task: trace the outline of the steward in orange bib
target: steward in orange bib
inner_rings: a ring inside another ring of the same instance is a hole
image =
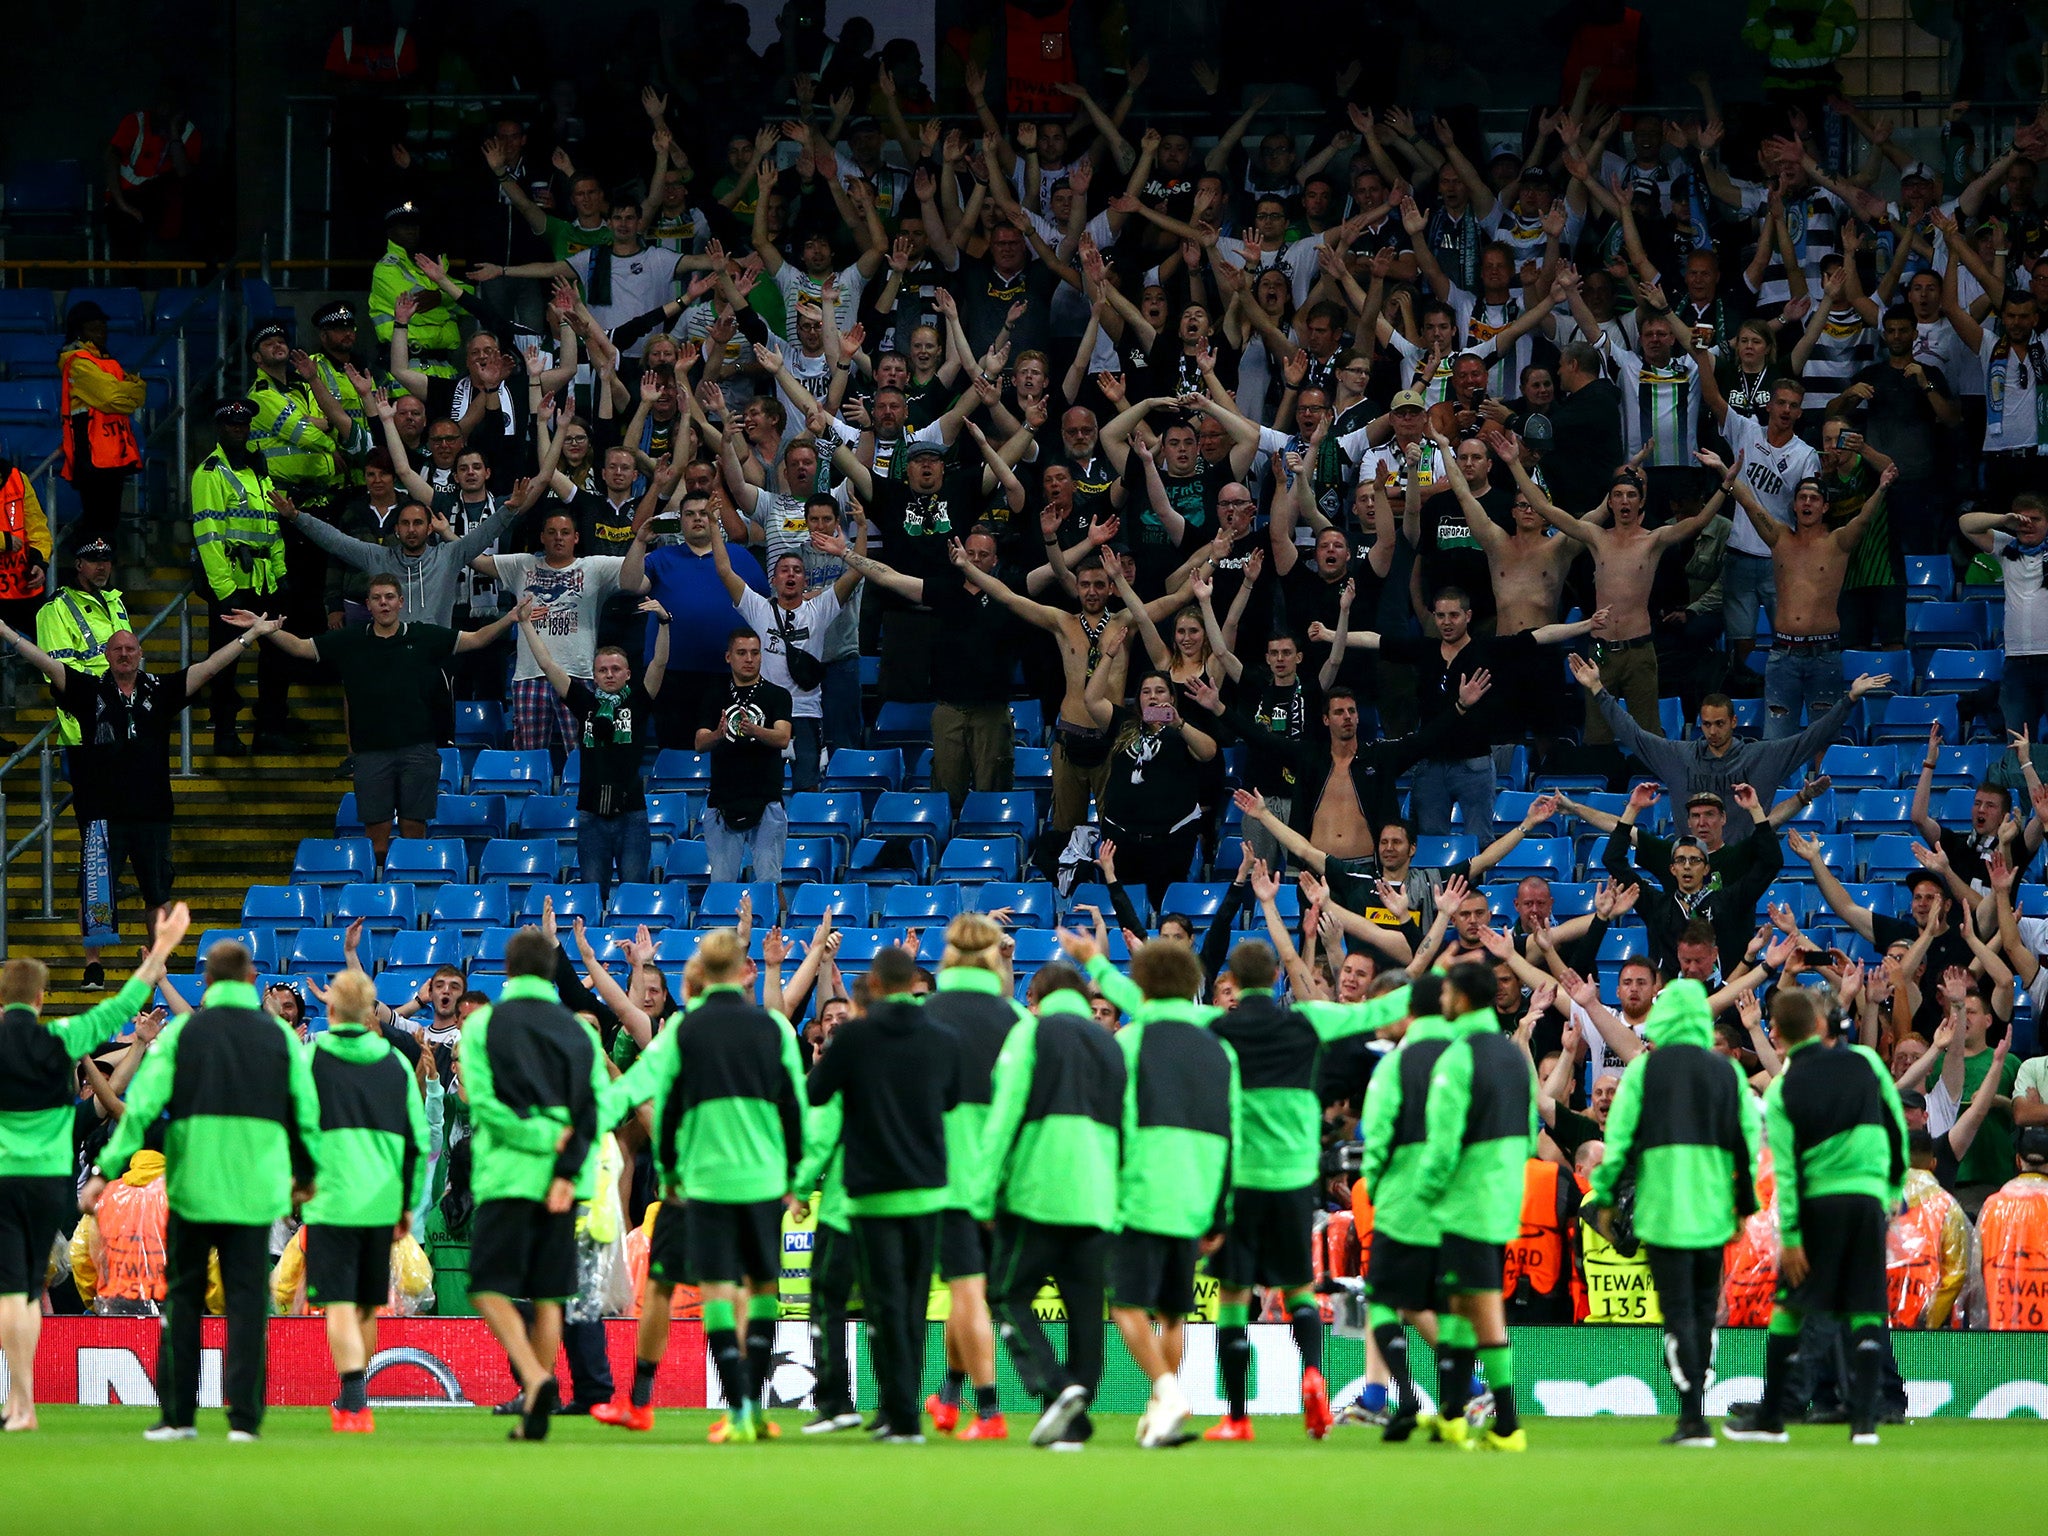
[[[128,379],[120,363],[106,352],[107,316],[98,304],[86,300],[71,307],[66,316],[65,341],[60,358],[60,414],[63,418],[62,472],[78,492],[82,506],[79,529],[83,538],[113,537],[119,519],[124,482],[140,467],[140,452],[130,416],[144,405],[147,389],[142,379]]]
[[[1525,1163],[1520,1235],[1505,1248],[1504,1286],[1509,1322],[1519,1324],[1567,1325],[1574,1322],[1579,1311],[1576,1295],[1578,1287],[1569,1238],[1580,1212],[1581,1198],[1577,1181],[1553,1161],[1533,1157]]]
[[[2016,1175],[1986,1201],[1979,1215],[1978,1233],[1989,1327],[1994,1330],[2048,1331],[2048,1126],[2027,1126],[2016,1136]]]
[[[1908,1132],[1909,1167],[1906,1176],[1904,1209],[1889,1218],[1886,1263],[1890,1323],[1893,1328],[1926,1329],[1950,1327],[1955,1302],[1968,1276],[1971,1229],[1959,1203],[1939,1183],[1934,1170],[1938,1154],[1933,1140],[1925,1130]]]

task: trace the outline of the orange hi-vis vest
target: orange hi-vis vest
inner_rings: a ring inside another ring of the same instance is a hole
[[[1057,83],[1074,83],[1077,79],[1073,45],[1073,0],[1040,0],[1036,5],[1011,2],[1004,6],[1005,32],[1006,104],[1010,113],[1070,115],[1074,100],[1054,88]]]
[[[0,555],[0,600],[22,599],[40,594],[42,590],[40,567],[33,558],[31,529],[28,515],[29,493],[27,482],[18,466],[8,465],[5,479],[0,481],[0,529],[12,540],[8,552]]]
[[[1512,1302],[1526,1284],[1528,1299],[1558,1297],[1561,1287],[1574,1291],[1576,1276],[1561,1223],[1560,1166],[1546,1159],[1530,1158],[1525,1164],[1519,1236],[1505,1247],[1502,1296]],[[1583,1316],[1583,1308],[1573,1303],[1573,1317]]]
[[[1892,1328],[1917,1329],[1930,1326],[1928,1310],[1942,1289],[1945,1225],[1955,1201],[1943,1190],[1894,1215],[1888,1223],[1886,1262],[1888,1309]],[[1945,1326],[1951,1319],[1932,1319],[1932,1326]]]
[[[130,1185],[117,1179],[107,1185],[95,1214],[101,1246],[95,1255],[97,1292],[101,1299],[162,1302],[166,1292],[167,1180],[158,1178],[143,1186]]]
[[[1978,1232],[1988,1325],[1991,1330],[2048,1331],[2048,1176],[2023,1174],[2009,1181],[1986,1201],[1979,1215]]]
[[[1357,1273],[1362,1276],[1368,1273],[1374,1232],[1375,1211],[1363,1178],[1353,1183],[1351,1194],[1353,1222],[1352,1238],[1358,1250]]]
[[[60,370],[60,412],[64,425],[62,437],[62,473],[66,479],[75,481],[76,434],[73,415],[84,414],[91,469],[116,470],[140,466],[140,452],[129,416],[82,405],[74,412],[71,371],[77,362],[82,361],[108,374],[117,383],[127,378],[117,359],[81,350],[65,353]]]

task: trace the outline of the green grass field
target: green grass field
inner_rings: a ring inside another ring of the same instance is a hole
[[[1662,1449],[1663,1419],[1530,1420],[1531,1451],[1522,1457],[1456,1452],[1423,1443],[1383,1447],[1375,1430],[1337,1429],[1324,1444],[1306,1442],[1295,1420],[1260,1421],[1257,1443],[1138,1452],[1130,1418],[1104,1418],[1088,1451],[1076,1456],[936,1439],[923,1449],[871,1446],[858,1436],[806,1441],[788,1413],[782,1441],[727,1449],[702,1443],[710,1413],[664,1412],[652,1436],[634,1436],[580,1419],[558,1420],[546,1445],[507,1444],[504,1422],[472,1410],[381,1410],[375,1437],[332,1436],[324,1410],[273,1410],[261,1445],[228,1447],[221,1413],[203,1412],[200,1442],[153,1446],[139,1440],[153,1410],[43,1408],[41,1433],[0,1441],[0,1503],[9,1530],[149,1536],[182,1531],[311,1533],[480,1528],[550,1532],[744,1530],[905,1535],[936,1519],[979,1533],[1246,1531],[1259,1535],[1368,1526],[1388,1531],[1557,1532],[1578,1536],[1624,1519],[1659,1532],[1755,1533],[1943,1529],[1966,1509],[1972,1529],[2037,1529],[2048,1428],[2039,1421],[1929,1421],[1885,1430],[1880,1449],[1851,1451],[1844,1427],[1795,1428],[1791,1447],[1720,1446],[1711,1453]]]

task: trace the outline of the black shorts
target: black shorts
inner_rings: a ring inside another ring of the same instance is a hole
[[[551,1214],[539,1199],[502,1198],[480,1202],[475,1211],[470,1260],[469,1291],[535,1301],[564,1301],[578,1294],[579,1280],[573,1209]]]
[[[1438,1284],[1444,1295],[1503,1290],[1505,1244],[1490,1243],[1445,1232],[1439,1247]]]
[[[373,1226],[306,1226],[305,1231],[305,1281],[308,1304],[322,1308],[346,1303],[374,1311],[388,1302],[393,1225]]]
[[[1195,1283],[1199,1246],[1197,1239],[1172,1237],[1127,1229],[1115,1237],[1109,1264],[1109,1293],[1112,1306],[1142,1309],[1166,1317],[1176,1318],[1188,1316],[1195,1308]]]
[[[781,1231],[783,1208],[781,1200],[729,1203],[692,1200],[683,1207],[684,1228],[683,1247],[685,1264],[692,1283],[778,1282],[781,1270]]]
[[[78,1216],[73,1182],[68,1176],[20,1176],[0,1178],[0,1295],[25,1295],[33,1300],[43,1293],[53,1243],[60,1232],[68,1231]]]
[[[1431,1311],[1437,1307],[1437,1275],[1440,1254],[1436,1247],[1410,1244],[1376,1231],[1372,1237],[1365,1287],[1372,1303],[1407,1311]]]
[[[1889,1314],[1886,1267],[1888,1218],[1880,1201],[1871,1196],[1847,1194],[1806,1198],[1801,1202],[1800,1223],[1810,1273],[1796,1289],[1780,1284],[1776,1299],[1802,1311],[1823,1311],[1838,1314]]]
[[[353,781],[358,801],[358,811],[366,826],[390,822],[394,813],[402,820],[425,822],[431,820],[435,809],[441,765],[438,750],[431,742],[411,746],[357,752],[354,758]]]
[[[1233,1194],[1233,1215],[1222,1246],[1206,1263],[1207,1272],[1223,1286],[1235,1288],[1261,1287],[1299,1289],[1313,1283],[1312,1237],[1320,1190],[1313,1185],[1293,1190],[1236,1189]]]
[[[648,1277],[668,1285],[693,1284],[688,1265],[685,1242],[686,1208],[682,1203],[665,1200],[658,1207],[649,1244]]]
[[[938,1276],[943,1281],[985,1276],[989,1270],[991,1254],[991,1234],[965,1210],[948,1209],[941,1212],[938,1252]]]

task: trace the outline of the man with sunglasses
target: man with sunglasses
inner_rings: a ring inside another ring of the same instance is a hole
[[[1748,942],[1754,932],[1757,901],[1783,867],[1783,849],[1756,790],[1746,782],[1732,787],[1736,803],[1749,817],[1755,850],[1746,868],[1726,879],[1713,869],[1710,852],[1700,838],[1689,833],[1672,841],[1668,874],[1645,866],[1640,872],[1650,878],[1636,906],[1648,932],[1651,955],[1665,978],[1679,975],[1678,942],[1688,922],[1703,917],[1714,929],[1723,976],[1731,976],[1741,967]],[[1638,783],[1603,852],[1603,865],[1618,884],[1637,884],[1638,873],[1630,861],[1636,820],[1665,793],[1659,784]]]

